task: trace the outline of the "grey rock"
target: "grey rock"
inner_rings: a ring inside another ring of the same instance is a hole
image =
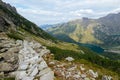
[[[48,67],[45,61],[43,61],[38,65],[38,69],[41,70]]]
[[[35,78],[30,76],[31,77],[29,77],[27,76],[22,79],[23,80],[33,80]]]
[[[18,55],[17,54],[10,52],[6,52],[8,53],[3,53],[2,56],[6,62],[9,62],[14,64],[17,63],[18,59]]]
[[[52,80],[54,80],[54,72],[51,71],[45,74],[46,75],[41,76],[39,80],[49,80],[47,79]]]
[[[22,80],[26,77],[27,77],[26,71],[18,71],[16,74],[16,80]]]
[[[46,74],[52,70],[50,68],[46,68],[46,69],[41,70],[38,75],[38,76],[42,76],[42,75]]]
[[[98,76],[98,73],[93,71],[94,70],[89,69],[91,70],[88,71],[91,76],[95,78],[99,77]]]
[[[15,70],[14,69],[13,65],[9,63],[0,63],[0,72],[7,72]]]
[[[26,70],[28,67],[28,63],[21,63],[18,68],[18,70]]]
[[[82,79],[83,78],[86,78],[87,75],[85,74],[81,74]]]
[[[37,75],[38,71],[37,67],[35,67],[33,71],[33,72],[29,75],[33,77]]]
[[[46,54],[51,52],[49,51],[51,50],[43,49],[42,49],[40,53],[39,53],[41,57]]]
[[[16,43],[16,45],[22,45],[23,43],[23,41],[21,40],[17,40]]]
[[[48,66],[40,54],[37,53],[36,50],[33,49],[38,49],[36,48],[40,49],[38,48],[42,46],[38,44],[39,43],[33,44],[35,42],[32,42],[28,43],[28,41],[24,41],[22,44],[22,48],[19,52],[19,56],[18,54],[19,58],[19,66],[17,76],[18,76],[17,80],[21,79],[24,80],[34,80],[32,79],[37,77],[35,76],[39,76],[39,77],[44,75],[50,72],[51,70],[52,69],[48,68]],[[43,51],[39,53],[43,53],[45,54],[50,50],[44,49],[46,50],[42,49]],[[26,75],[25,76],[23,75],[22,74],[22,73]],[[21,77],[22,75],[23,77],[23,78]],[[23,71],[25,72],[20,72]]]
[[[3,49],[0,49],[0,53],[3,53],[8,51],[8,48],[3,48]],[[2,48],[2,47],[1,47]]]
[[[65,60],[70,61],[74,61],[74,58],[70,57],[66,57],[68,58],[65,58]]]
[[[112,80],[112,77],[110,76],[104,75],[102,78],[102,80]]]

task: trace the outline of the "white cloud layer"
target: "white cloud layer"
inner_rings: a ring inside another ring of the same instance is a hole
[[[11,4],[12,5],[16,7],[19,13],[28,19],[34,22],[39,25],[44,24],[52,24],[61,22],[65,22],[69,20],[83,18],[81,17],[98,18],[104,16],[110,13],[113,13],[120,12],[120,0],[2,0],[4,1]]]

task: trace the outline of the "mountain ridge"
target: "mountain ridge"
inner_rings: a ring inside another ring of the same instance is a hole
[[[120,45],[120,22],[119,24],[120,17],[120,13],[116,13],[118,14],[108,14],[107,16],[96,19],[83,18],[81,19],[73,20],[63,24],[59,25],[58,26],[47,29],[46,32],[47,32],[56,37],[62,33],[62,34],[66,35],[70,38],[77,42],[82,43],[97,44],[102,45],[106,46],[104,45],[110,46],[111,44],[111,46],[115,44],[116,46]],[[61,38],[61,40],[65,41],[65,40]],[[112,40],[107,40],[107,39],[111,39]]]

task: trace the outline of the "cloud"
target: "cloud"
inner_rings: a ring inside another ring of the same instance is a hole
[[[117,4],[119,4],[120,2],[119,0],[78,0],[80,1],[76,0],[73,2],[69,5],[67,5],[71,7],[78,6],[87,6],[85,7],[90,6],[94,7],[92,6],[96,7],[101,6],[99,7],[110,6],[108,7],[112,6],[113,8],[113,5],[116,6],[119,6]],[[113,4],[115,4],[117,5],[115,5]]]
[[[76,16],[80,16],[88,14],[93,14],[95,12],[91,9],[79,9],[81,10],[72,11],[69,13],[75,15]]]
[[[40,15],[53,16],[57,16],[62,15],[62,13],[54,11],[43,10],[39,9],[30,9],[18,8],[17,10],[21,13],[25,13],[29,14]]]
[[[32,10],[34,9],[27,9],[19,8],[17,9],[19,13],[26,17],[28,19],[36,23],[37,24],[44,23],[42,24],[48,23],[52,23],[50,22],[54,23],[55,22],[58,21],[58,16],[62,16],[63,14],[59,12],[53,11],[44,10],[36,9]],[[60,18],[59,17],[59,19],[60,19]],[[53,22],[53,21],[54,21],[54,22]]]
[[[117,8],[113,10],[109,13],[116,13],[120,12],[120,8]]]
[[[110,13],[115,13],[120,12],[120,0],[28,0],[30,1],[26,0],[2,0],[6,2],[7,2],[16,7],[19,13],[28,19],[34,22],[39,25],[44,24],[49,24],[61,22],[65,22],[69,20],[76,19],[78,19],[82,17],[97,18],[104,16]]]

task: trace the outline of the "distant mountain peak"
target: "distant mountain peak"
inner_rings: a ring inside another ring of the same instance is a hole
[[[83,17],[82,20],[89,20],[89,18],[87,17]]]

